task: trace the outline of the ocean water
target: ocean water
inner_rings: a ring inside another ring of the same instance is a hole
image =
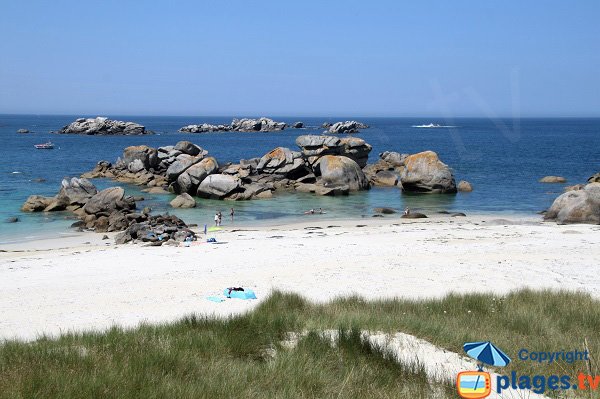
[[[259,156],[278,146],[286,146],[296,150],[295,139],[300,134],[319,134],[324,130],[318,127],[325,121],[356,119],[372,126],[357,135],[372,145],[371,162],[376,160],[379,153],[388,150],[411,153],[427,150],[436,150],[443,162],[452,167],[457,180],[467,180],[473,184],[474,192],[454,195],[407,195],[394,188],[377,188],[343,197],[319,197],[308,194],[277,194],[272,199],[241,202],[215,201],[198,199],[199,207],[191,210],[172,210],[167,204],[174,196],[154,196],[139,192],[138,187],[123,185],[128,193],[146,197],[139,207],[150,206],[156,211],[168,211],[179,215],[189,223],[210,224],[215,211],[220,210],[227,216],[232,205],[236,211],[236,225],[275,224],[310,217],[302,214],[308,209],[321,207],[327,211],[326,218],[371,217],[373,207],[384,206],[402,209],[406,206],[428,212],[443,210],[484,213],[532,215],[548,207],[563,190],[565,184],[540,184],[537,180],[546,175],[566,176],[569,184],[581,183],[600,170],[600,119],[576,119],[572,118],[507,120],[418,118],[373,118],[341,117],[329,118],[273,117],[290,123],[301,119],[308,127],[268,133],[238,133],[234,132],[193,134],[176,132],[180,127],[192,123],[229,123],[232,117],[160,117],[105,115],[109,118],[139,122],[158,134],[145,136],[98,136],[58,135],[49,133],[82,116],[0,115],[0,137],[2,141],[0,164],[0,243],[70,233],[69,226],[73,221],[68,213],[24,214],[18,209],[30,194],[53,195],[58,191],[62,177],[77,176],[93,168],[98,160],[116,161],[126,146],[145,144],[155,147],[174,144],[181,140],[189,140],[203,147],[221,163]],[[56,144],[55,150],[37,150],[33,146],[50,140]],[[413,127],[430,123],[454,127],[429,129]],[[93,180],[99,189],[118,184],[104,180]],[[20,217],[20,223],[5,223],[6,219],[13,216]],[[17,134],[19,128],[29,129],[33,133]]]

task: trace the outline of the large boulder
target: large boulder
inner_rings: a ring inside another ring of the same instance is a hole
[[[130,146],[125,148],[123,153],[122,160],[125,165],[130,168],[139,169],[134,172],[135,173],[141,170],[139,167],[135,167],[130,164],[137,164],[143,166],[143,169],[155,168],[159,162],[158,153],[156,149],[145,145],[141,145],[137,146]],[[130,169],[132,172],[134,171]]]
[[[456,193],[457,191],[455,180],[451,170],[447,165],[440,161],[437,154],[431,150],[419,153],[410,155],[404,159],[402,167],[400,167],[400,176],[402,185],[404,190],[410,192],[435,193]]]
[[[590,183],[585,186],[583,190],[579,190],[569,191],[557,197],[550,208],[545,214],[544,219],[549,220],[555,220],[559,223],[564,224],[577,223],[600,224],[600,183]]]
[[[370,187],[369,182],[359,165],[353,160],[344,156],[327,155],[320,158],[318,162],[314,167],[314,171],[319,183],[325,186],[338,186],[347,185],[350,191],[366,190]]]
[[[95,186],[90,181],[85,178],[80,178],[74,177],[70,179],[66,178],[61,181],[61,188],[57,196],[57,197],[64,198],[68,204],[72,205],[76,204],[81,205],[85,204],[88,200],[98,192]]]
[[[192,208],[196,207],[196,202],[193,197],[186,193],[179,195],[170,202],[170,205],[174,208]]]
[[[470,182],[463,180],[462,180],[458,183],[457,190],[461,192],[472,192],[473,190],[473,188]]]
[[[126,197],[125,194],[124,189],[120,187],[110,187],[99,192],[88,200],[83,209],[88,214],[92,215],[100,213],[105,213],[109,215],[116,210],[127,209],[135,209],[135,201],[130,197]]]
[[[36,195],[32,195],[28,197],[28,198],[22,206],[21,209],[24,212],[40,212],[44,210],[51,204],[54,199],[53,197],[47,197]]]
[[[282,147],[278,147],[263,156],[260,160],[256,168],[259,173],[277,174],[288,178],[293,179],[304,176],[310,172],[306,167],[301,153],[296,151],[292,151],[288,148]]]
[[[206,177],[212,174],[216,173],[219,167],[218,163],[214,157],[208,157],[203,159],[198,163],[194,164],[185,171],[190,177],[192,184],[197,187]]]
[[[205,198],[221,199],[233,193],[241,190],[241,183],[240,179],[229,175],[221,174],[213,174],[206,177],[200,184],[197,191],[197,195],[200,197]]]
[[[166,172],[166,176],[169,182],[175,181],[179,175],[186,171],[190,167],[195,164],[199,162],[203,159],[202,156],[196,156],[196,157],[186,154],[181,154],[176,157],[174,162],[169,166]]]
[[[179,151],[182,153],[187,154],[192,156],[196,156],[202,153],[203,153],[204,156],[207,152],[200,147],[188,141],[180,141],[174,146],[174,150]]]
[[[80,118],[58,131],[58,133],[65,134],[107,135],[135,135],[150,134],[151,132],[146,131],[144,126],[136,123],[112,120],[104,117],[98,117],[94,118]]]

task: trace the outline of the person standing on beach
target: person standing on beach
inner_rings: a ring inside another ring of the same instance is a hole
[[[233,206],[230,211],[231,222],[233,223],[234,219],[234,216],[235,212]]]
[[[222,213],[219,211],[217,215],[218,217],[217,225],[220,226],[221,226],[222,220]]]
[[[215,225],[215,226],[219,226],[219,213],[217,212],[214,217]]]

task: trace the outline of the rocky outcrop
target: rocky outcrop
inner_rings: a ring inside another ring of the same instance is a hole
[[[216,125],[208,124],[188,125],[179,129],[180,132],[197,133],[220,131],[254,132],[267,132],[284,130],[287,126],[285,122],[277,122],[269,118],[263,117],[256,119],[251,119],[247,118],[239,119],[233,119],[230,125]]]
[[[400,167],[400,175],[402,186],[404,191],[435,193],[457,193],[456,185],[454,177],[449,167],[438,159],[438,155],[432,151],[427,151],[416,154],[410,155],[404,159],[404,165]]]
[[[88,200],[83,207],[83,209],[88,215],[105,214],[107,216],[116,211],[120,211],[124,210],[129,211],[136,208],[135,202],[131,196],[125,196],[124,188],[118,187],[110,187],[99,192]]]
[[[600,183],[600,172],[597,173],[588,178],[587,182],[590,183]]]
[[[136,204],[134,198],[126,195],[122,187],[112,187],[98,192],[95,186],[85,179],[63,179],[59,193],[54,197],[30,196],[22,207],[22,211],[35,212],[44,211],[48,212],[66,210],[72,212],[81,220],[72,224],[74,228],[85,228],[100,232],[126,231],[116,238],[117,243],[125,243],[139,238],[143,241],[154,241],[151,236],[145,233],[152,232],[156,235],[163,234],[162,238],[155,240],[161,242],[157,245],[170,241],[183,241],[187,236],[195,240],[195,236],[182,221],[174,216],[150,215],[146,207],[141,213],[135,212]],[[145,231],[143,235],[137,235],[137,231]],[[189,195],[185,194],[188,198],[183,199],[194,201]]]
[[[58,197],[64,198],[68,205],[77,205],[81,206],[87,202],[92,197],[97,194],[97,188],[87,179],[74,177],[70,179],[63,179],[61,183],[61,188],[57,196]]]
[[[567,180],[563,177],[559,176],[545,176],[538,181],[541,183],[566,183]]]
[[[31,132],[27,129],[25,129],[21,128],[23,129],[19,129],[18,128],[17,133],[22,134],[26,134]]]
[[[554,220],[561,224],[581,223],[592,224],[600,224],[600,183],[588,183],[582,190],[577,190],[569,191],[557,197],[548,211],[544,215],[544,220]]]
[[[197,206],[196,202],[193,197],[186,193],[179,195],[171,201],[170,200],[170,205],[174,208],[193,208]]]
[[[52,202],[55,199],[51,197],[47,197],[36,195],[30,195],[21,207],[21,211],[26,212],[40,212],[45,210]]]
[[[352,137],[344,138],[339,138],[334,136],[320,135],[303,135],[296,138],[296,143],[301,149],[303,155],[307,160],[309,165],[314,165],[322,155],[341,155],[352,159],[363,168],[367,163],[369,154],[373,148],[363,140],[359,138]]]
[[[57,133],[64,134],[106,135],[137,135],[150,134],[150,132],[146,131],[144,126],[133,122],[128,122],[112,120],[104,117],[97,117],[95,118],[80,118],[59,130]]]
[[[200,184],[197,191],[197,195],[203,198],[222,199],[233,193],[241,190],[241,183],[240,179],[229,175],[221,174],[216,174],[206,177]]]
[[[327,127],[327,132],[331,134],[343,134],[358,133],[360,129],[365,129],[369,127],[368,125],[355,121],[345,121],[343,122],[337,122],[328,126]]]
[[[299,121],[294,123],[290,126],[293,128],[298,129],[304,128],[304,123]]]
[[[359,165],[353,160],[345,156],[326,155],[320,158],[314,167],[314,172],[317,177],[317,183],[327,187],[333,187],[348,186],[349,191],[356,191],[369,189],[369,182]]]
[[[431,193],[456,193],[457,191],[455,180],[451,170],[447,165],[440,161],[436,153],[431,151],[427,151],[412,155],[386,151],[380,154],[380,160],[373,164],[368,165],[363,169],[372,184],[378,186],[390,186],[395,185],[408,192]]]

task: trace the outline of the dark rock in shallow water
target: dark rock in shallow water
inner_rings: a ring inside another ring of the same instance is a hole
[[[70,227],[73,228],[84,228],[86,227],[86,223],[83,221],[82,220],[72,223]]]
[[[384,214],[392,214],[396,213],[396,210],[392,209],[394,208],[381,207],[377,207],[379,208],[374,208],[374,212]]]
[[[17,217],[10,217],[5,220],[6,223],[16,223],[20,221],[21,220]]]
[[[461,212],[456,212],[449,215],[452,217],[466,217],[466,214]]]
[[[46,179],[42,178],[35,178],[30,180],[31,182],[40,183],[46,182]]]
[[[417,212],[410,212],[410,213],[402,215],[401,218],[408,219],[415,219],[426,218],[428,217],[424,214]]]
[[[97,135],[135,135],[150,134],[150,132],[146,131],[144,126],[136,123],[112,120],[104,117],[98,117],[94,118],[80,118],[58,131],[61,134],[74,134]]]
[[[294,128],[299,129],[304,127],[304,123],[302,122],[296,122],[292,124],[292,128]]]

